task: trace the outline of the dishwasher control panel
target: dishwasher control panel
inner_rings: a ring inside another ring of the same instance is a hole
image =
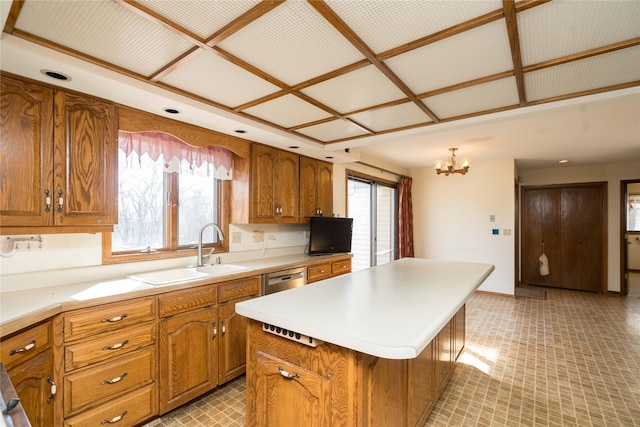
[[[267,323],[263,323],[263,330],[278,336],[292,340],[311,347],[316,347],[323,342],[314,338],[302,334],[273,325]]]

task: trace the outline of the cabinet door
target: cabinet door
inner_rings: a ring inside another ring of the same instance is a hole
[[[54,408],[57,396],[52,395],[52,385],[51,381],[53,374],[53,356],[51,352],[47,352],[9,370],[8,373],[27,416],[33,426],[54,427]]]
[[[88,97],[61,92],[56,92],[54,105],[55,143],[54,163],[55,167],[54,189],[55,225],[104,225],[117,223],[117,113],[114,105]],[[58,201],[61,197],[63,202],[61,207]]]
[[[333,203],[332,164],[305,157],[300,158],[300,222],[308,222],[310,217],[319,215],[324,216],[331,216],[333,211]]]
[[[333,216],[333,168],[331,163],[318,161],[317,176],[317,189],[316,202],[319,209],[323,216]]]
[[[250,207],[252,222],[257,223],[272,223],[276,221],[275,214],[275,209],[274,190],[275,186],[274,175],[277,165],[277,151],[254,143],[252,155],[252,163],[251,167],[252,171],[251,188],[252,202]]]
[[[435,404],[435,394],[433,377],[434,365],[433,342],[431,342],[416,358],[408,360],[408,400],[407,423],[408,426],[424,425]]]
[[[219,355],[218,367],[219,373],[218,383],[222,384],[244,373],[246,366],[246,331],[248,319],[246,317],[239,315],[235,312],[235,303],[250,299],[246,298],[225,304],[219,307],[220,330]]]
[[[333,425],[329,419],[331,412],[331,383],[330,379],[259,351],[257,358],[256,373],[257,377],[256,388],[256,412],[247,414],[247,426],[287,426],[294,425],[302,427],[328,426]]]
[[[438,334],[434,342],[434,350],[436,354],[434,374],[436,397],[440,396],[447,384],[452,373],[453,365],[452,327],[452,321],[449,321]]]
[[[277,218],[278,222],[287,223],[298,223],[299,219],[299,156],[295,154],[279,150],[277,168],[275,178],[275,199],[278,210]]]
[[[217,308],[212,307],[181,314],[160,321],[160,335],[159,346],[160,364],[159,369],[160,405],[160,412],[164,413],[181,405],[211,389],[217,385],[218,369],[217,370],[218,336],[220,329],[217,323]]]
[[[318,215],[317,209],[318,209],[316,190],[316,181],[318,166],[317,161],[303,156],[300,160],[300,216],[301,222],[309,222],[310,217]]]
[[[52,119],[53,99],[53,90],[3,76],[0,82],[0,142],[1,146],[0,169],[0,219],[3,226],[47,226],[52,224],[51,207],[47,213],[46,199],[48,191],[53,202],[52,174],[53,168],[53,123]]]

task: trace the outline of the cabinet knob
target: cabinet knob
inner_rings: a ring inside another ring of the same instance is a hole
[[[50,213],[51,203],[50,191],[47,189],[46,188],[44,192],[45,194],[45,212]]]
[[[111,419],[106,419],[101,421],[101,425],[109,424],[113,424],[118,422],[129,412],[125,410],[119,415]]]
[[[289,379],[298,378],[301,376],[297,373],[290,373],[280,366],[278,366],[278,369],[281,375],[286,378]]]
[[[17,349],[12,349],[9,354],[11,356],[28,351],[34,348],[37,341],[33,340],[25,346],[21,348]]]
[[[63,194],[62,190],[58,190],[58,207],[57,209],[58,213],[62,213],[63,209],[64,201]]]

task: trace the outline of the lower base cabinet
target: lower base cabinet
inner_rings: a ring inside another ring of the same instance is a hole
[[[204,309],[192,311],[161,320],[159,338],[160,352],[160,367],[159,371],[160,385],[160,412],[164,413],[185,403],[217,386],[218,368],[217,359],[218,342],[217,307],[209,307]]]
[[[454,319],[451,319],[432,342],[414,359],[399,360],[381,358],[361,353],[328,343],[323,343],[314,348],[263,331],[261,322],[249,321],[247,353],[247,427],[267,426],[275,427],[295,425],[300,427],[331,426],[423,426],[435,404],[451,377],[456,357],[455,350],[460,341]]]
[[[152,417],[157,413],[157,394],[155,390],[155,384],[150,385],[127,394],[122,397],[114,399],[98,407],[74,417],[65,420],[64,427],[93,427],[112,424],[120,426],[135,426]]]
[[[51,352],[46,352],[31,359],[27,362],[10,369],[8,371],[9,376],[26,414],[28,418],[33,426],[54,426],[54,406],[55,400],[52,391],[53,356]]]

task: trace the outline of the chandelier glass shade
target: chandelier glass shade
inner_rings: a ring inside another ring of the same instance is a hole
[[[471,162],[470,159],[466,158],[462,159],[461,165],[458,165],[457,158],[455,153],[459,148],[449,148],[449,151],[451,151],[451,155],[447,161],[437,160],[434,164],[435,169],[438,175],[443,174],[447,176],[451,174],[466,174],[469,170]]]

